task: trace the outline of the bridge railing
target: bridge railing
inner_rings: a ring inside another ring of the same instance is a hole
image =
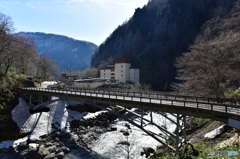
[[[83,91],[87,90],[95,92],[100,91],[104,91],[104,93],[109,92],[113,93],[114,94],[124,94],[137,96],[146,97],[158,98],[171,99],[179,100],[200,102],[215,103],[219,103],[223,104],[225,103],[237,105],[240,104],[239,100],[237,100],[233,98],[218,98],[200,97],[183,95],[179,95],[174,93],[163,92],[144,90],[139,90],[121,89],[116,88],[108,89],[92,89],[76,88],[72,88],[70,89]]]
[[[66,89],[54,89],[36,88],[31,87],[27,88],[21,88],[23,89],[39,91],[46,92],[50,92],[64,94],[80,95],[93,97],[104,98],[121,100],[139,102],[143,103],[143,102],[147,103],[158,104],[170,105],[175,106],[190,107],[198,109],[204,109],[212,111],[216,111],[225,113],[236,114],[240,115],[240,106],[233,105],[229,103],[225,104],[209,102],[212,100],[208,100],[205,102],[199,100],[201,99],[195,99],[199,97],[197,97],[193,98],[196,100],[191,101],[184,97],[174,98],[177,96],[170,96],[172,98],[166,98],[164,97],[169,97],[168,95],[164,94],[151,94],[140,92],[136,92],[112,91],[96,89],[72,89],[74,88]]]
[[[90,92],[107,94],[122,95],[132,96],[141,97],[152,98],[159,99],[163,99],[168,100],[166,99],[174,100],[191,101],[196,102],[215,103],[225,104],[238,105],[240,104],[240,101],[236,99],[232,98],[217,98],[201,97],[182,95],[178,95],[173,93],[163,92],[152,91],[144,90],[138,90],[120,89],[116,88],[106,89],[97,89],[81,88],[71,87],[67,87],[63,89],[50,89],[53,90],[72,91],[83,92],[87,92],[92,93]],[[34,90],[34,87],[30,87],[33,88]],[[40,88],[35,88],[38,89]]]

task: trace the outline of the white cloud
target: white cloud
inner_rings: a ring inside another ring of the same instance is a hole
[[[26,2],[26,5],[32,8],[36,8],[37,7],[30,2]]]

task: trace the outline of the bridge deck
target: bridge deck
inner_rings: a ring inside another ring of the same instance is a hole
[[[174,95],[156,92],[139,92],[119,91],[95,89],[68,89],[64,90],[54,89],[50,89],[27,87],[29,88],[22,88],[21,91],[46,95],[57,96],[61,97],[79,99],[85,101],[99,103],[111,104],[120,105],[127,107],[132,107],[145,109],[150,110],[177,113],[202,117],[209,118],[221,121],[227,123],[229,118],[240,121],[240,106],[238,105],[236,100],[230,99],[222,99],[199,97]]]

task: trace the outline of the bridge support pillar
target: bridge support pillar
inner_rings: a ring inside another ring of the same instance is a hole
[[[177,122],[176,127],[177,125],[176,130],[176,143],[175,147],[176,151],[175,154],[178,155],[179,155],[179,126],[180,128],[179,119],[179,113],[177,113]]]
[[[186,116],[184,114],[183,119],[183,136],[184,144],[186,144],[186,124],[187,126],[186,120]]]
[[[43,100],[42,95],[39,95],[38,98],[38,104],[42,104],[43,102]]]
[[[151,118],[151,125],[153,122],[152,112],[152,110],[150,114]]]
[[[32,105],[32,94],[30,92],[30,95],[29,104]]]
[[[143,119],[144,111],[145,110],[141,109],[141,127],[143,127]]]

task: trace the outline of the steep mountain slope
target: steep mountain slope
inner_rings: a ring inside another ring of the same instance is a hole
[[[91,65],[99,68],[112,63],[114,58],[122,56],[131,58],[134,66],[140,67],[141,71],[140,77],[142,82],[150,83],[155,90],[165,90],[169,89],[169,85],[174,79],[176,75],[176,69],[174,66],[174,59],[183,52],[188,51],[188,47],[194,42],[194,40],[200,31],[201,26],[210,19],[218,17],[219,18],[224,17],[233,8],[234,4],[237,0],[196,0],[192,1],[186,0],[151,0],[147,5],[142,8],[137,8],[132,18],[127,22],[117,28],[95,52],[92,58]]]
[[[39,53],[54,60],[61,68],[66,69],[79,70],[83,70],[89,67],[92,55],[97,47],[98,46],[94,44],[89,42],[77,40],[65,36],[53,34],[39,33],[38,31],[37,33],[27,32],[21,32],[22,35],[31,37],[34,39],[37,46],[38,50]]]

